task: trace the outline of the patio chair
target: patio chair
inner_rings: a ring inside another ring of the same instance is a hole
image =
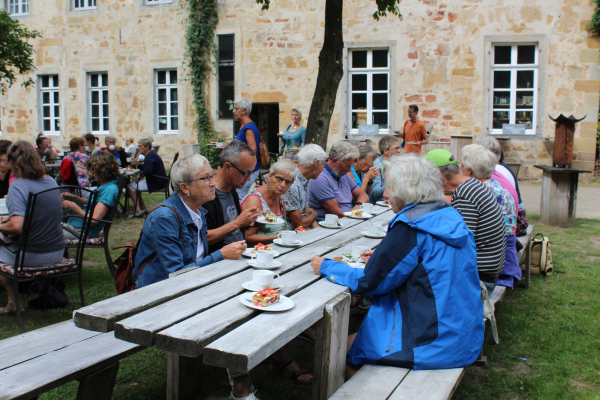
[[[61,161],[60,174],[62,184],[66,185],[75,186],[79,186],[78,176],[74,164],[70,158],[65,158]]]
[[[167,200],[170,196],[170,189],[172,189],[170,183],[169,185],[170,179],[170,170],[175,162],[177,161],[179,156],[179,152],[176,152],[176,153],[172,162],[167,177],[154,176],[152,177],[157,178],[165,181],[165,184],[163,188],[156,191],[150,192],[147,193],[165,193],[165,199]],[[136,189],[136,203],[139,198],[139,196],[140,192]],[[135,211],[137,204],[134,204],[134,211]]]
[[[110,272],[114,279],[116,271],[110,252],[109,241],[110,228],[111,228],[114,217],[120,204],[120,199],[127,181],[127,178],[121,175],[118,180],[118,194],[114,205],[103,219],[96,219],[92,218],[92,220],[105,223],[102,232],[98,238],[90,238],[86,236],[86,242],[85,246],[88,248],[103,248],[104,250],[106,261]],[[79,240],[75,239],[65,239],[65,244],[67,255],[69,250],[78,248],[79,244]]]
[[[29,195],[24,220],[17,249],[15,253],[15,266],[0,262],[0,275],[14,280],[16,310],[21,334],[24,330],[20,310],[20,302],[18,288],[20,282],[34,281],[73,275],[79,275],[80,294],[82,306],[85,306],[82,276],[82,263],[85,244],[98,193],[86,188],[66,186],[60,186]],[[62,233],[61,221],[64,215],[61,194],[70,189],[89,192],[89,197],[93,205],[83,216],[71,215],[71,217],[82,219],[82,226],[79,244],[76,251],[75,258],[63,257],[61,261],[55,264],[48,264],[46,260],[48,253],[64,249],[48,242],[48,230],[40,230],[39,226],[41,222]],[[34,253],[26,251],[32,247],[48,249],[42,253]],[[48,293],[46,288],[44,294]]]

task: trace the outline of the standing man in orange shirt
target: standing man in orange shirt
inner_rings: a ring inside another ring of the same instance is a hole
[[[405,140],[404,153],[410,153],[421,154],[421,145],[429,143],[425,124],[420,120],[418,118],[418,106],[414,104],[408,105],[408,113],[409,119],[405,121],[402,133],[398,135]]]

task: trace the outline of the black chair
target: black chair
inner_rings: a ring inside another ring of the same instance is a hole
[[[25,215],[18,245],[14,251],[9,248],[15,255],[15,264],[11,265],[0,262],[0,275],[14,280],[16,310],[21,334],[24,330],[20,310],[20,304],[18,288],[20,282],[34,281],[73,275],[79,275],[79,281],[81,304],[85,307],[82,276],[82,266],[85,244],[98,194],[98,192],[86,188],[66,186],[62,186],[35,193],[29,193]],[[48,258],[52,253],[63,252],[65,247],[61,222],[65,213],[62,204],[62,193],[70,192],[70,189],[87,192],[93,205],[81,216],[71,213],[70,218],[80,218],[82,222],[78,245],[74,259],[63,256],[58,262]]]
[[[165,193],[165,197],[166,201],[170,196],[170,193],[171,185],[169,184],[170,180],[170,170],[174,164],[178,159],[179,155],[179,151],[175,155],[168,173],[166,177],[157,176],[153,175],[153,179],[154,178],[160,179],[165,181],[165,184],[163,188],[156,191],[150,192],[147,193]],[[139,198],[140,193],[137,189],[136,192],[136,203]],[[137,204],[134,204],[134,211],[135,211]]]
[[[127,181],[127,178],[121,175],[118,180],[118,194],[113,206],[103,219],[93,219],[91,220],[105,223],[101,235],[97,238],[90,238],[86,236],[86,243],[85,247],[90,248],[103,248],[104,250],[106,261],[111,274],[115,278],[116,269],[110,253],[109,240],[110,229],[116,212],[119,206],[120,199]],[[74,239],[65,239],[65,243],[68,255],[68,249],[78,248],[79,244],[78,240]],[[68,226],[64,228],[68,230]]]

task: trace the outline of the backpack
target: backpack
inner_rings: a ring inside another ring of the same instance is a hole
[[[552,255],[549,247],[551,243],[547,237],[540,233],[531,239],[531,258],[530,273],[539,275],[550,276],[553,272],[553,266]],[[521,265],[521,269],[525,271],[526,265],[525,261]],[[537,237],[541,235],[541,239]]]
[[[131,291],[135,288],[135,281],[132,275],[135,264],[135,259],[143,234],[143,227],[142,229],[137,243],[127,242],[125,245],[113,247],[113,250],[121,248],[127,248],[114,262],[116,269],[114,281],[115,287],[119,295]],[[140,266],[138,271],[138,275],[146,265],[156,257],[156,253],[152,253]],[[164,205],[153,209],[150,213],[161,207],[166,207],[175,213],[178,219],[179,223],[181,223],[179,215],[174,208]]]

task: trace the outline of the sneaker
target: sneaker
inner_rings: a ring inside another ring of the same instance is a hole
[[[230,394],[229,399],[246,400],[261,400],[254,394],[257,392],[250,392],[250,394],[248,396],[244,397],[237,397],[233,394],[233,390]]]

